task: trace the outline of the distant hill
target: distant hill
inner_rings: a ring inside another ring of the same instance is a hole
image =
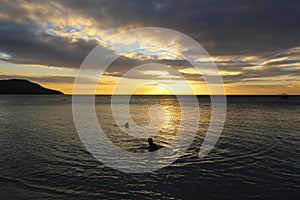
[[[63,95],[63,93],[59,91],[46,88],[43,87],[38,84],[31,82],[27,80],[19,79],[11,79],[9,80],[0,80],[0,94],[50,94]]]

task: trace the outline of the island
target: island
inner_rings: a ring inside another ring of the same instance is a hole
[[[20,95],[27,94],[25,95],[38,94],[44,94],[59,95],[63,95],[63,93],[59,91],[46,88],[45,88],[40,85],[36,83],[31,82],[27,80],[21,79],[10,79],[8,80],[0,80],[0,94]]]

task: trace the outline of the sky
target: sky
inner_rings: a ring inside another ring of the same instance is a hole
[[[20,78],[29,80],[50,88],[59,90],[67,94],[72,94],[74,81],[79,68],[87,55],[98,45],[102,48],[103,56],[118,55],[118,48],[124,44],[137,47],[141,46],[129,37],[112,44],[105,42],[112,36],[134,28],[151,27],[159,27],[171,29],[183,33],[195,40],[206,49],[210,56],[210,60],[215,62],[223,79],[225,89],[227,94],[300,94],[300,0],[208,0],[186,1],[137,1],[133,0],[127,1],[122,0],[50,1],[1,0],[0,13],[0,79]],[[129,76],[124,77],[124,74],[135,67],[147,63],[159,63],[175,69],[183,75],[196,94],[209,94],[205,82],[201,79],[201,75],[196,73],[192,65],[177,55],[183,52],[197,60],[201,59],[194,55],[193,49],[185,48],[178,39],[170,37],[158,37],[151,35],[142,35],[143,40],[159,45],[163,40],[171,41],[173,54],[159,50],[149,51],[142,50],[130,51],[120,57],[106,70],[97,87],[97,94],[111,94],[119,81],[123,80],[120,93],[128,93],[127,88],[132,85],[139,86],[135,94],[169,94],[170,90],[160,84],[164,84],[169,88],[177,88],[180,94],[188,94],[183,85],[183,81],[169,72],[153,65],[153,69],[143,70],[136,70]],[[150,84],[142,84],[146,79]],[[90,87],[88,83],[82,87]],[[86,80],[92,79],[87,76]]]

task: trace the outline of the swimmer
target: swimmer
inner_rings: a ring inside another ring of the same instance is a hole
[[[158,146],[154,143],[152,138],[148,138],[149,147],[148,148],[150,152],[157,150],[158,150]]]

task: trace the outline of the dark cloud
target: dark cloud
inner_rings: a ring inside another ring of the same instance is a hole
[[[63,1],[20,1],[16,3],[11,1],[2,1],[0,11],[0,51],[6,53],[10,56],[5,61],[20,64],[35,64],[64,67],[78,68],[86,56],[98,43],[95,39],[72,38],[52,33],[47,30],[50,26],[56,26],[50,22],[53,17],[63,18],[71,15],[84,16],[93,20],[94,26],[102,29],[115,31],[137,27],[153,26],[169,28],[182,32],[192,37],[205,47],[212,56],[223,55],[252,55],[260,57],[259,63],[270,60],[261,70],[250,70],[258,64],[254,61],[229,60],[217,62],[218,67],[222,70],[230,72],[240,72],[240,74],[222,76],[227,84],[259,78],[267,78],[285,75],[292,77],[299,76],[299,72],[295,70],[286,70],[275,66],[284,64],[289,65],[298,64],[299,60],[271,60],[277,58],[299,58],[299,49],[292,48],[300,46],[300,0],[274,0],[270,1],[252,0],[215,0],[181,1],[137,1],[133,0],[127,1],[112,1],[108,0],[96,1],[92,0],[82,1],[67,0]],[[106,75],[120,77],[135,66],[151,62],[157,62],[157,59],[140,60],[136,58],[130,58],[122,56],[107,70]],[[172,66],[178,70],[191,66],[183,60],[160,60],[159,63]],[[37,9],[31,12],[24,7],[25,3],[37,3],[53,6],[45,9]],[[187,73],[182,73],[190,80],[198,80],[200,76]],[[114,52],[103,47],[103,54],[113,54]],[[193,54],[193,49],[189,49],[184,53]],[[153,76],[143,76],[136,77],[153,78]],[[63,12],[57,13],[57,9]],[[53,78],[47,81],[55,81]],[[6,16],[1,19],[1,15]]]
[[[54,35],[49,34],[33,26],[23,25],[5,21],[6,22],[0,22],[0,51],[4,52],[10,55],[11,58],[5,60],[7,61],[19,64],[36,64],[54,66],[63,67],[78,68],[84,59],[91,50],[99,44],[96,40],[76,39],[75,41],[71,38]],[[109,53],[113,53],[113,51],[103,48],[103,52]]]
[[[300,60],[298,60],[298,62],[294,60],[284,60],[280,61],[271,61],[266,64],[266,65],[270,65],[272,66],[276,65],[279,66],[284,65],[288,65],[295,64],[300,65]]]
[[[276,64],[271,64],[267,63],[260,66],[260,69],[255,69],[256,65],[243,61],[237,61],[233,60],[219,63],[217,62],[218,69],[222,72],[227,72],[230,74],[223,74],[222,76],[224,83],[229,83],[248,82],[260,80],[261,81],[266,81],[282,76],[288,76],[290,81],[294,80],[298,80],[300,73],[299,69],[295,68],[291,68],[291,66],[281,67],[277,66],[277,64],[295,64],[300,61],[287,61],[269,62]],[[169,66],[177,70],[190,68],[194,68],[191,64],[186,61],[178,60],[139,60],[129,59],[125,57],[120,57],[109,67],[105,74],[105,75],[109,76],[118,77],[124,77],[124,74],[128,71],[134,69],[134,67],[140,65],[154,62]],[[144,74],[144,70],[133,70],[131,74],[124,78],[139,79],[169,80],[181,80],[181,77],[166,77],[155,75],[148,74]],[[182,76],[184,76],[187,80],[204,82],[204,78],[200,74],[196,74],[185,72],[181,72]],[[158,68],[153,67],[153,70],[162,71]],[[205,74],[206,77],[212,77],[212,75]],[[173,75],[172,73],[170,70],[170,74]],[[284,80],[288,81],[287,79]]]
[[[175,60],[161,59],[159,60],[155,58],[151,59],[146,59],[142,60],[138,59],[130,58],[123,56],[121,56],[113,62],[106,70],[107,74],[111,73],[116,75],[121,76],[128,71],[132,69],[137,66],[145,64],[153,63],[157,63],[169,66],[171,66],[176,69],[180,69],[188,67],[192,67],[192,65],[186,61],[184,60]],[[114,72],[119,72],[117,73]]]
[[[81,14],[99,20],[98,26],[107,28],[155,26],[169,28],[180,31],[194,38],[204,46],[212,55],[224,55],[255,54],[281,50],[300,45],[300,1],[294,0],[287,0],[283,1],[279,0],[270,1],[252,0],[238,1],[240,0],[205,0],[183,1],[110,1],[66,1],[60,2],[65,6],[77,11]]]
[[[167,0],[159,1],[143,1],[127,0],[129,1],[92,0],[82,1],[67,0],[63,1],[43,1],[44,4],[51,5],[49,9],[42,10],[38,9],[34,11],[34,16],[44,18],[48,16],[57,17],[65,17],[56,14],[58,9],[66,16],[73,14],[80,16],[85,16],[94,20],[94,25],[103,29],[111,29],[153,26],[169,28],[182,32],[192,37],[205,47],[211,55],[228,55],[255,54],[278,51],[293,47],[300,45],[300,1],[296,0],[274,0],[270,1],[252,0],[225,0],[168,1]],[[37,24],[37,21],[29,17],[33,14],[20,5],[24,4],[28,1],[19,1],[16,3],[9,1],[3,1],[0,12],[4,13],[13,19],[18,18],[24,24]],[[17,17],[14,13],[18,13]]]

